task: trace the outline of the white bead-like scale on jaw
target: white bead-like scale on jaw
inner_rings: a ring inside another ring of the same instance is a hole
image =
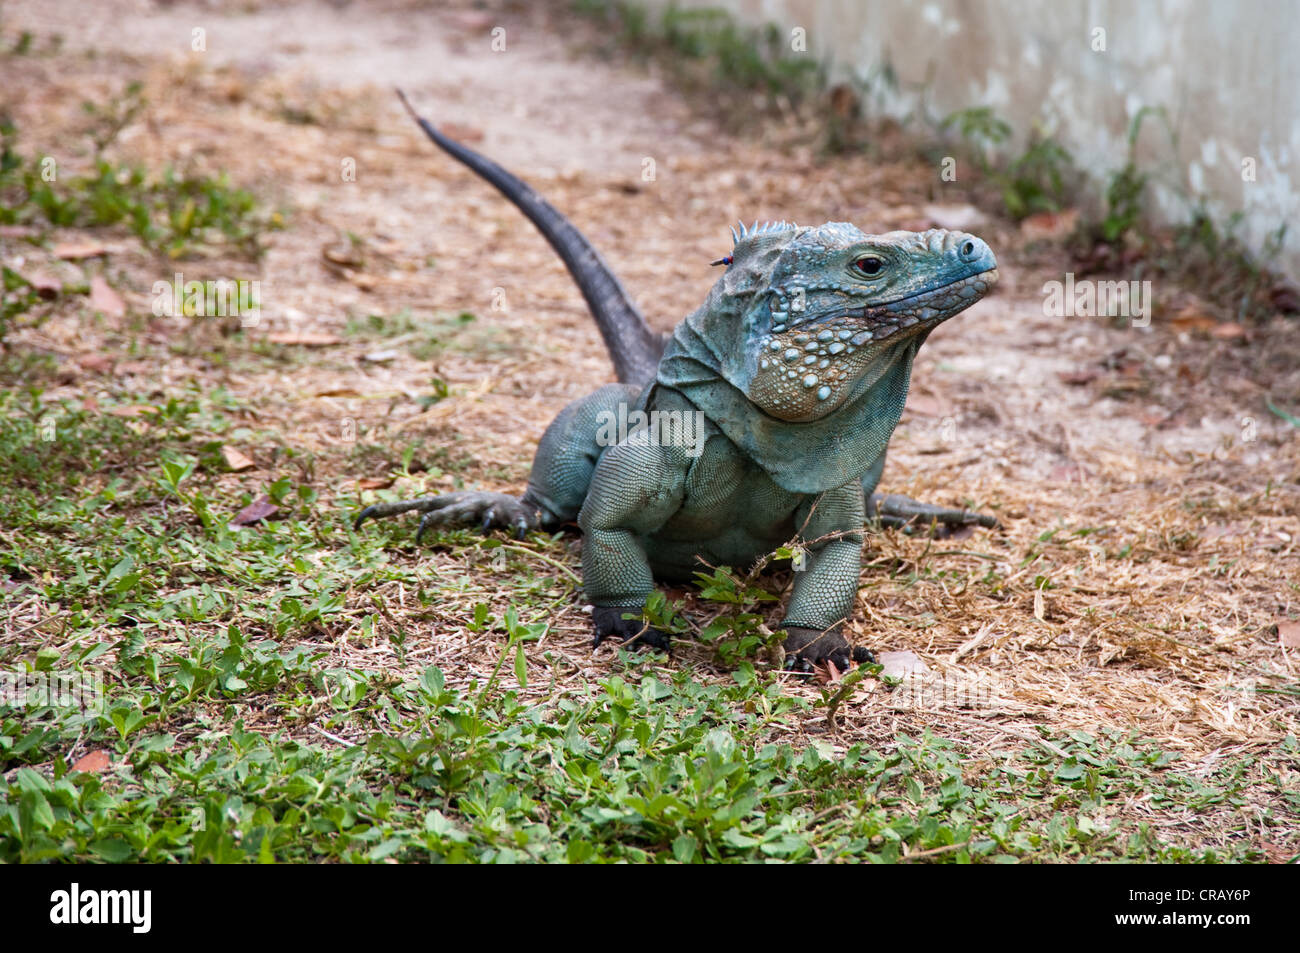
[[[959,280],[928,295],[883,306],[842,310],[838,313],[819,307],[788,313],[778,290],[768,302],[782,301],[773,313],[771,330],[759,338],[759,367],[753,380],[751,398],[766,411],[786,420],[813,419],[835,407],[877,348],[910,335],[918,325],[937,323],[968,304],[971,297],[982,295],[997,276],[984,274]],[[838,290],[832,284],[816,288],[804,284],[802,291]]]
[[[735,250],[737,264],[749,253],[771,251],[780,241],[789,241],[776,270],[748,318],[757,324],[757,352],[750,351],[759,367],[753,369],[744,393],[762,410],[786,421],[814,420],[836,410],[852,392],[854,382],[882,350],[948,318],[981,297],[997,279],[996,272],[967,277],[927,291],[922,282],[908,280],[897,287],[901,294],[889,302],[874,301],[875,291],[843,274],[842,249],[868,238],[851,225],[827,225],[810,231],[782,224],[742,226]],[[917,255],[929,260],[948,260],[950,233],[928,231],[910,238],[895,233],[889,237],[889,257]],[[778,233],[792,231],[788,238]]]
[[[831,399],[845,379],[845,369],[839,366],[840,362],[853,356],[861,346],[874,339],[882,339],[897,330],[894,318],[880,322],[879,315],[872,318],[878,325],[876,332],[862,328],[859,323],[863,318],[857,315],[844,315],[818,330],[786,330],[784,325],[775,325],[771,332],[760,340],[760,370],[776,375],[778,394],[773,395],[779,409],[797,412],[809,409],[804,407],[810,399],[819,404]],[[796,385],[800,393],[785,395],[784,389]],[[780,357],[775,363],[765,355]]]

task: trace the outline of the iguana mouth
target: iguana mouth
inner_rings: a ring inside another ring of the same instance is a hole
[[[864,346],[873,341],[893,340],[900,332],[907,331],[913,333],[936,326],[983,298],[1000,278],[997,267],[954,281],[937,288],[915,293],[881,305],[870,305],[855,309],[848,309],[820,318],[819,324],[841,320],[868,321],[870,325],[848,339],[856,346]]]
[[[786,420],[813,419],[839,405],[858,378],[879,360],[879,354],[931,329],[981,299],[998,280],[996,267],[887,303],[835,311],[782,332],[769,334],[762,339],[750,396],[764,411]]]

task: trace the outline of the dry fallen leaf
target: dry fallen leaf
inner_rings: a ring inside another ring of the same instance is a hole
[[[50,300],[57,297],[62,291],[62,282],[57,278],[47,273],[38,271],[23,276],[42,299]]]
[[[111,355],[96,353],[89,353],[75,357],[76,363],[83,369],[97,373],[106,374],[113,370],[114,360]]]
[[[237,449],[227,446],[222,446],[222,454],[227,467],[233,472],[239,472],[245,470],[254,468],[256,465],[252,459]]]
[[[439,125],[439,129],[446,135],[461,142],[468,143],[479,142],[484,139],[484,132],[477,127],[451,122],[444,122]]]
[[[1087,469],[1077,464],[1063,464],[1054,466],[1049,470],[1049,479],[1056,482],[1081,483],[1085,481],[1089,475]]]
[[[327,262],[353,269],[364,267],[364,259],[356,246],[350,243],[322,247],[322,255]]]
[[[106,255],[109,251],[102,245],[97,243],[75,242],[59,243],[54,246],[53,253],[56,257],[66,260],[76,260]]]
[[[108,769],[111,765],[111,759],[108,753],[102,750],[92,750],[76,761],[72,766],[73,771],[93,773],[100,773]]]
[[[122,405],[111,408],[108,412],[110,415],[122,417],[137,417],[154,411],[155,407],[148,405]]]
[[[320,347],[336,345],[343,343],[341,338],[331,333],[303,332],[291,332],[274,332],[267,335],[267,340],[272,343],[286,345],[296,345],[310,347]]]
[[[92,307],[106,316],[115,318],[124,316],[126,309],[123,299],[107,282],[101,275],[94,275],[90,283],[90,302]]]
[[[1171,318],[1171,324],[1178,331],[1191,330],[1210,332],[1217,324],[1216,320],[1203,309],[1195,304],[1191,304],[1184,307]]]
[[[1075,209],[1068,209],[1058,213],[1046,212],[1033,214],[1023,220],[1020,227],[1022,236],[1029,240],[1064,238],[1074,231],[1079,217],[1079,211]]]
[[[829,684],[838,682],[842,680],[842,675],[831,660],[828,659],[823,663],[813,665],[813,675],[815,680],[820,684]]]
[[[1099,376],[1099,371],[1090,369],[1065,372],[1059,372],[1057,376],[1062,383],[1072,386],[1084,386],[1096,380]]]
[[[279,513],[278,508],[270,502],[268,497],[263,495],[245,507],[229,521],[231,526],[247,526],[272,517]]]
[[[922,674],[929,671],[928,665],[918,656],[910,650],[878,653],[877,660],[882,666],[882,676],[900,679],[912,674]]]
[[[838,83],[830,89],[830,106],[835,115],[843,119],[849,119],[858,115],[860,107],[859,98],[850,85],[843,83]]]
[[[1225,322],[1216,325],[1210,333],[1212,337],[1222,340],[1234,340],[1243,338],[1247,335],[1245,329],[1239,324],[1232,322]]]
[[[1277,624],[1280,644],[1289,648],[1300,648],[1300,622],[1294,621],[1284,621]]]
[[[1300,290],[1288,284],[1283,280],[1276,284],[1270,289],[1269,298],[1274,307],[1283,312],[1291,314],[1300,313]]]
[[[359,478],[357,482],[358,488],[362,490],[385,489],[392,486],[396,480],[392,478]]]

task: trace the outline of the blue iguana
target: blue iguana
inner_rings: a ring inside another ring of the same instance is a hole
[[[934,328],[983,297],[998,280],[994,253],[976,236],[945,230],[868,235],[847,222],[805,227],[779,222],[735,229],[724,272],[702,305],[664,339],[650,328],[603,260],[576,228],[527,185],[490,160],[447,137],[410,109],[412,116],[437,145],[494,185],[534,223],[560,255],[591,308],[609,351],[619,380],[564,408],[542,436],[523,497],[468,490],[365,507],[354,522],[417,510],[423,514],[416,540],[430,527],[480,526],[524,532],[576,523],[584,535],[582,564],[585,595],[592,604],[596,645],[608,635],[666,648],[669,636],[641,623],[641,610],[656,581],[686,581],[704,565],[748,567],[788,542],[805,554],[782,624],[789,667],[805,671],[827,659],[846,669],[851,649],[840,628],[852,614],[859,583],[864,524],[872,517],[894,527],[912,521],[997,525],[990,517],[875,494],[887,445],[904,409],[915,352]]]

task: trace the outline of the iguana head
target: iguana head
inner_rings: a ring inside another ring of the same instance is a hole
[[[737,236],[728,271],[714,291],[732,299],[724,309],[740,317],[740,331],[724,359],[724,376],[765,413],[788,422],[812,421],[831,414],[860,389],[864,378],[878,379],[903,358],[909,360],[930,330],[983,297],[997,281],[996,260],[988,246],[977,237],[958,231],[936,230],[868,235],[849,223],[831,223],[808,229],[782,223],[743,229]]]
[[[675,389],[707,415],[720,431],[783,488],[800,493],[821,492],[859,478],[877,464],[904,410],[915,352],[933,328],[980,299],[996,281],[996,260],[986,244],[973,236],[954,231],[898,232],[870,236],[843,222],[807,229],[782,223],[741,230],[724,274],[701,307],[677,326],[657,370],[656,385]]]

